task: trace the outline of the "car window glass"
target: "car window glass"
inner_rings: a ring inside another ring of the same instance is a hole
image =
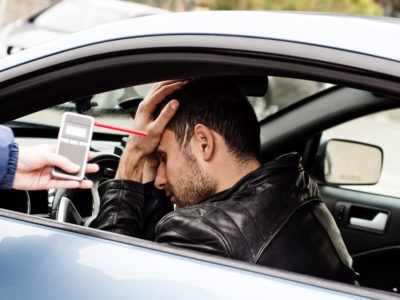
[[[278,111],[314,94],[333,86],[331,84],[320,82],[291,78],[269,76],[268,83],[268,90],[265,96],[261,97],[248,97],[257,115],[258,120],[262,120]]]
[[[275,77],[270,76],[268,82],[268,89],[266,95],[259,97],[255,97],[249,96],[248,98],[254,109],[258,119],[261,120],[274,113],[307,97],[331,86],[331,85],[324,83],[289,78]],[[146,95],[153,84],[143,84],[145,85],[132,86],[95,95],[89,99],[93,106],[86,114],[93,116],[97,121],[119,126],[130,126],[135,112],[134,108]],[[59,126],[62,114],[67,111],[76,112],[76,104],[72,102],[68,102],[23,117],[16,120],[21,122],[44,125]],[[94,132],[99,132],[110,133],[110,131],[102,128],[95,128]],[[86,99],[77,99],[83,101]]]
[[[398,153],[400,148],[400,109],[394,109],[369,115],[347,122],[324,131],[321,139],[326,140],[334,138],[343,139],[375,145],[381,147],[383,151],[383,165],[380,178],[377,184],[373,185],[366,185],[360,186],[353,185],[340,186],[343,188],[367,192],[389,196],[400,197],[400,191],[398,187],[400,180],[400,161]]]
[[[78,101],[89,101],[93,106],[89,111],[85,111],[85,114],[94,117],[96,121],[117,126],[131,127],[133,118],[129,110],[122,107],[118,104],[126,98],[126,92],[129,88],[126,89],[120,89],[98,94],[86,99],[79,99]],[[41,111],[36,112],[15,120],[15,122],[22,122],[26,125],[33,124],[38,125],[59,126],[60,124],[63,113],[68,112],[77,112],[76,105],[74,102],[69,102],[51,107]],[[97,127],[95,127],[94,132],[110,133],[109,130]],[[139,102],[142,98],[138,98]],[[110,132],[115,134],[116,132]]]

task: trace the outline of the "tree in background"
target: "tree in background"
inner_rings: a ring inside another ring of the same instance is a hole
[[[346,13],[353,13],[371,15],[377,15],[382,14],[382,9],[372,0],[340,0],[342,1],[334,0],[220,0],[216,2],[217,9],[256,9],[279,10],[302,11],[318,11],[323,12]]]
[[[280,10],[303,11],[314,11],[338,13],[348,13],[370,15],[400,16],[400,0],[135,0],[130,0],[168,9],[175,11],[202,9],[225,10]]]
[[[400,0],[375,0],[376,2],[382,6],[384,13],[385,16],[396,17],[400,17]]]

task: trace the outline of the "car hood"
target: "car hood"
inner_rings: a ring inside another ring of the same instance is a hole
[[[16,46],[20,47],[24,49],[29,48],[62,36],[66,34],[67,32],[54,31],[50,29],[36,27],[26,22],[23,26],[19,26],[7,32],[8,37],[4,37],[6,42],[7,46]]]
[[[49,41],[58,38],[68,33],[66,32],[62,32],[44,28],[37,27],[26,21],[19,20],[10,24],[3,29],[0,34],[0,57],[7,56],[10,47],[17,49],[16,53],[17,52]]]

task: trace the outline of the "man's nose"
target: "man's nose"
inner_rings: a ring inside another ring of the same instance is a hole
[[[167,182],[166,178],[165,173],[164,167],[160,166],[159,167],[157,170],[155,181],[155,184],[154,182],[155,187],[159,189],[163,189]]]

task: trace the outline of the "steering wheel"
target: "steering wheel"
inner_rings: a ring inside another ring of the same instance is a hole
[[[100,198],[98,192],[99,183],[114,178],[119,162],[120,156],[115,154],[103,153],[98,153],[95,157],[88,161],[88,163],[97,163],[99,166],[99,172],[92,174],[87,174],[85,178],[92,180],[94,184],[90,190],[68,189],[59,189],[55,191],[50,217],[60,222],[67,222],[85,226],[89,226],[91,222],[95,219],[99,211],[100,205]]]

